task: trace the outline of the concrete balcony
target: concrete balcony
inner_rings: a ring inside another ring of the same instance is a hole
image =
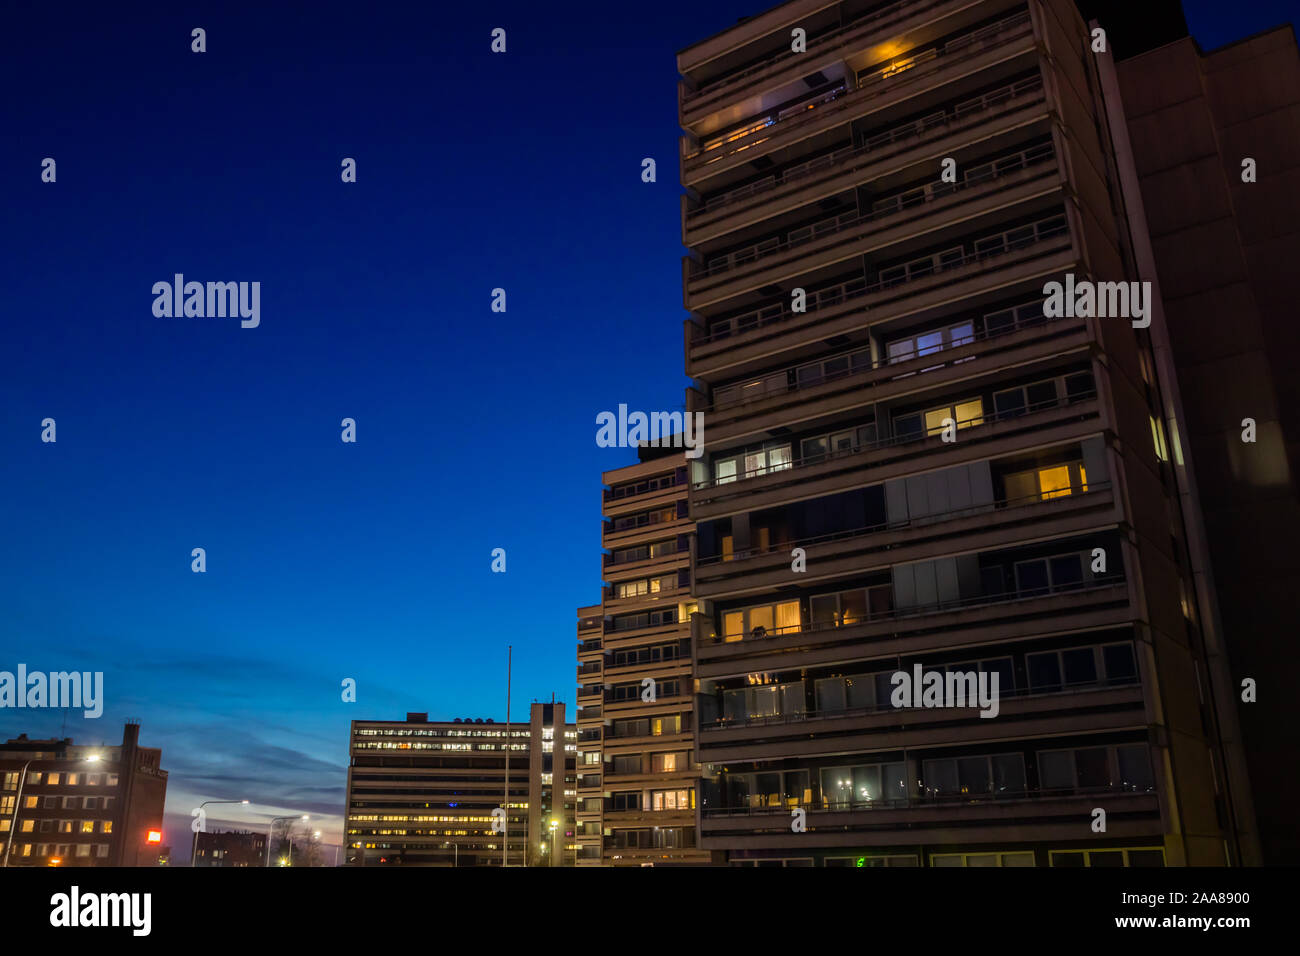
[[[1013,547],[1026,539],[1064,538],[1119,525],[1124,517],[1109,487],[1082,494],[996,509],[986,505],[958,512],[953,518],[901,529],[866,530],[850,536],[792,541],[770,552],[740,561],[720,561],[699,570],[697,596],[707,598],[773,591],[790,584],[790,555],[792,547],[804,548],[808,560],[807,583],[835,579],[922,560],[944,554],[992,551]]]
[[[615,631],[611,625],[607,625],[604,642],[605,650],[610,651],[643,644],[667,642],[689,636],[689,621],[678,621],[670,623],[653,624],[642,627],[630,627]]]
[[[1041,78],[1033,77],[1006,86],[920,120],[911,121],[867,139],[861,146],[846,146],[825,155],[786,168],[762,180],[713,197],[695,208],[683,201],[683,245],[693,248],[771,217],[785,214],[866,182],[881,181],[918,165],[936,169],[941,158],[952,156],[959,159],[964,151],[1006,140],[1028,129],[1045,125],[1049,118]]]
[[[689,678],[691,669],[691,661],[689,649],[685,649],[680,657],[666,660],[650,660],[607,667],[605,679],[608,683],[630,682],[650,677],[656,680],[668,680],[676,678]]]
[[[686,710],[694,707],[694,698],[693,689],[689,682],[683,679],[685,685],[680,693],[671,695],[658,694],[654,702],[642,701],[639,696],[615,700],[611,692],[606,692],[604,697],[605,717],[609,720],[624,718],[645,716],[651,713],[658,713],[668,710]],[[689,660],[687,666],[689,670]]]
[[[605,597],[605,613],[610,615],[643,610],[653,610],[674,605],[690,599],[690,587],[680,585],[662,589],[657,592],[619,598],[611,596],[615,593],[615,588],[607,588],[603,590]],[[671,572],[675,578],[675,572]]]
[[[794,459],[789,467],[727,483],[702,482],[697,492],[697,520],[705,520],[865,486],[926,471],[1000,457],[1023,448],[1031,437],[1034,447],[1080,440],[1101,431],[1100,408],[1095,393],[1059,400],[1021,415],[984,414],[980,423],[959,429],[957,442],[944,442],[941,436],[925,436],[906,440],[885,439],[863,446],[856,451],[808,459]],[[693,572],[697,595],[710,576],[707,568],[713,561],[696,557]]]
[[[610,560],[613,555],[604,555],[602,578],[611,583],[616,583],[661,574],[667,574],[689,567],[689,548],[683,547],[680,551],[632,561],[614,562]]]
[[[640,494],[630,494],[615,498],[610,496],[608,488],[603,498],[602,511],[603,516],[608,519],[650,509],[670,507],[681,498],[685,488],[684,484],[650,491]]]
[[[805,850],[818,847],[844,847],[846,833],[851,833],[854,846],[885,846],[903,844],[926,844],[1067,842],[1079,839],[1080,820],[1088,821],[1092,809],[1102,800],[1107,808],[1107,836],[1114,838],[1154,838],[1159,842],[1163,830],[1157,794],[1110,790],[1089,792],[1029,791],[1014,795],[934,797],[885,802],[867,809],[807,809],[807,832],[792,833],[788,808],[707,808],[701,811],[700,844],[705,848]]]
[[[603,753],[608,760],[615,756],[658,751],[669,751],[694,748],[693,732],[688,722],[684,722],[682,731],[673,734],[625,736],[621,737],[606,737]],[[671,782],[663,785],[667,787],[672,787]]]
[[[696,811],[689,808],[684,810],[621,810],[617,811],[606,809],[603,813],[603,825],[613,828],[667,827],[671,826],[694,828],[696,821]]]
[[[685,863],[708,864],[711,859],[709,852],[694,846],[682,848],[616,848],[610,845],[612,840],[606,837],[603,860],[603,865],[610,866],[676,865]]]
[[[615,531],[613,523],[608,521],[602,522],[602,547],[608,550],[633,547],[640,544],[647,544],[691,530],[692,522],[686,517],[675,517],[670,520],[652,520],[644,524]]]
[[[793,361],[825,351],[825,340],[845,335],[862,342],[867,329],[902,316],[943,310],[995,289],[1017,288],[1041,290],[1044,280],[1073,268],[1079,259],[1067,227],[1052,231],[1045,229],[1032,240],[985,252],[964,254],[945,263],[930,274],[905,280],[868,282],[864,279],[850,280],[809,294],[806,313],[789,312],[787,302],[777,302],[732,319],[730,332],[711,335],[694,322],[686,321],[687,376],[712,383],[769,369],[782,360]],[[701,409],[688,403],[687,412]]]
[[[903,36],[912,46],[960,29],[962,25],[1014,4],[1014,0],[980,4],[965,0],[901,0],[886,7],[870,10],[849,22],[827,30],[810,30],[805,52],[795,52],[789,47],[789,28],[804,22],[801,17],[779,27],[786,42],[781,52],[729,70],[697,83],[689,75],[709,63],[696,59],[712,48],[718,53],[741,57],[743,49],[719,50],[717,40],[707,40],[694,46],[678,58],[684,77],[679,86],[679,114],[683,127],[707,124],[711,115],[750,115],[772,98],[772,92],[797,85],[804,77],[816,72],[835,73],[847,60],[878,62],[896,51]],[[727,31],[730,42],[744,41],[732,30]],[[817,8],[810,8],[804,15],[815,13]],[[750,41],[764,39],[756,33]]]
[[[843,125],[892,108],[900,108],[905,101],[933,91],[943,91],[951,97],[960,97],[968,86],[972,92],[980,74],[1004,63],[1009,72],[1030,67],[1038,55],[1028,13],[1015,15],[988,28],[950,42],[926,62],[868,81],[813,109],[799,111],[784,119],[764,122],[765,113],[751,114],[752,130],[709,147],[699,145],[692,134],[682,139],[681,183],[695,189],[706,180],[747,165],[760,158]]]
[[[995,378],[1009,368],[1025,369],[1088,350],[1091,342],[1084,319],[1047,320],[994,335],[979,334],[964,344],[902,362],[877,361],[870,366],[856,369],[849,367],[843,375],[799,387],[795,367],[763,377],[769,391],[759,397],[746,396],[715,408],[703,407],[708,428],[711,457],[755,438],[832,416],[859,413],[870,416],[875,404],[929,393],[938,397],[960,386],[968,389],[994,385]],[[691,489],[690,506],[696,521],[709,516],[708,504],[748,490],[697,482]]]
[[[796,750],[801,757],[907,749],[911,750],[963,744],[996,747],[1021,740],[1084,733],[1105,733],[1146,728],[1143,687],[1135,682],[1119,685],[1096,684],[1062,693],[1029,695],[1000,692],[997,718],[980,718],[975,710],[947,708],[920,709],[887,707],[883,709],[801,714],[732,724],[721,722],[699,728],[699,759],[703,764],[780,759]]]
[[[791,287],[820,271],[829,274],[865,256],[889,257],[891,246],[906,242],[910,249],[927,243],[939,245],[959,229],[991,228],[998,216],[1042,212],[1061,205],[1063,181],[1049,146],[1027,152],[1019,166],[982,181],[951,184],[934,183],[925,200],[900,210],[852,212],[789,232],[784,240],[769,240],[714,260],[713,266],[703,267],[688,257],[683,262],[687,309],[703,310],[757,288],[775,285]]]
[[[1111,577],[1082,588],[1026,594],[980,595],[930,606],[894,609],[853,624],[839,627],[804,624],[800,630],[726,643],[711,633],[711,625],[703,615],[696,615],[700,630],[697,645],[697,679],[721,679],[755,672],[789,670],[853,660],[864,660],[1013,642],[1076,631],[1127,626],[1137,618],[1129,582]]]

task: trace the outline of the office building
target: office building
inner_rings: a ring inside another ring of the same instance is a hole
[[[427,713],[408,713],[405,721],[352,720],[344,839],[347,865],[490,866],[573,866],[576,851],[574,830],[576,727],[565,723],[564,703],[532,703],[528,722],[498,723],[491,719],[429,721]],[[505,805],[508,778],[508,832],[494,812]]]

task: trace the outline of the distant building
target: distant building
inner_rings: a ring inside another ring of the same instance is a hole
[[[573,865],[576,852],[574,833],[576,727],[565,723],[564,703],[532,703],[529,721],[506,724],[488,720],[429,721],[426,713],[408,713],[405,721],[353,720],[351,728],[345,843],[347,865],[503,866],[506,834],[494,830],[494,810],[504,807],[507,776],[509,781],[509,866]]]
[[[10,866],[99,866],[122,867],[163,865],[167,854],[162,844],[167,771],[160,769],[161,749],[139,747],[139,723],[126,723],[121,746],[75,745],[71,738],[30,740],[23,734],[0,745],[0,836],[4,841],[0,858]]]
[[[691,616],[698,608],[690,595],[690,534],[695,528],[687,516],[688,478],[685,454],[642,446],[639,463],[603,473],[602,578],[607,582],[600,605],[578,609],[578,851],[578,865],[677,865],[710,863],[710,854],[698,846],[696,824],[696,793],[700,775],[694,747],[695,685],[692,667]]]
[[[194,855],[194,865],[200,867],[236,867],[265,866],[267,855],[267,834],[249,831],[232,830],[197,833],[197,845]]]

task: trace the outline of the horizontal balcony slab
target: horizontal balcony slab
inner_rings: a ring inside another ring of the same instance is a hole
[[[690,596],[689,587],[672,587],[653,594],[647,594],[622,598],[607,597],[604,605],[605,613],[609,615],[629,612],[658,610],[667,607],[674,606],[681,602],[689,600]]]
[[[602,524],[602,547],[608,550],[633,547],[669,537],[692,530],[694,524],[688,519],[683,517],[668,521],[655,522],[634,528],[615,530],[610,526]]]
[[[606,630],[602,645],[606,651],[659,641],[667,641],[689,636],[689,621],[681,621],[673,623],[620,630]]]
[[[937,523],[867,534],[860,537],[799,546],[806,552],[807,570],[799,575],[801,585],[844,578],[946,555],[996,551],[1039,540],[1062,539],[1119,526],[1124,518],[1114,496],[1107,490],[1003,509],[990,509]],[[730,596],[739,593],[772,593],[791,585],[790,549],[699,569],[697,576],[698,597]],[[718,577],[707,577],[705,571],[715,571]]]
[[[826,421],[854,412],[871,413],[877,404],[930,394],[936,397],[961,387],[972,391],[1000,383],[1009,367],[1024,372],[1068,356],[1084,357],[1093,344],[1081,320],[1069,320],[965,345],[917,360],[851,374],[820,385],[788,391],[716,413],[708,413],[708,449],[711,458],[734,447]],[[748,496],[795,481],[814,480],[868,464],[874,467],[922,452],[924,440],[892,443],[884,442],[823,462],[724,483],[701,481],[692,489],[690,506],[695,522],[736,510],[727,504],[730,499]],[[1058,408],[1049,406],[1028,413],[1024,418],[1050,425]],[[1080,408],[1086,403],[1079,401],[1063,407]],[[928,361],[935,364],[924,370],[917,368]],[[1016,430],[999,428],[999,434]],[[989,425],[1009,424],[996,420]]]
[[[626,828],[656,826],[695,827],[696,814],[693,809],[685,810],[655,810],[604,811],[602,819],[603,824],[611,828]]]
[[[602,515],[608,519],[650,509],[672,506],[685,496],[686,488],[684,484],[636,495],[630,495],[617,499],[606,498],[602,505]]]
[[[848,59],[882,59],[889,55],[898,36],[905,35],[915,44],[947,32],[954,32],[977,17],[988,17],[991,8],[969,0],[905,0],[866,13],[840,28],[810,37],[804,52],[787,48],[776,55],[701,84],[684,83],[679,96],[679,116],[683,126],[709,126],[708,121],[720,115],[747,114],[747,101],[769,90],[791,85],[812,73],[836,69]],[[697,46],[700,50],[743,42],[744,30],[736,29]],[[691,61],[679,56],[679,66],[688,77]],[[1001,6],[1010,6],[1009,0],[1002,0]],[[725,52],[735,53],[732,45]]]
[[[640,560],[615,563],[606,562],[603,566],[602,576],[605,581],[612,583],[672,572],[689,566],[689,548],[677,552]]]
[[[842,336],[865,342],[865,333],[873,327],[911,317],[951,314],[962,307],[963,300],[990,300],[1001,290],[1040,292],[1045,281],[1070,269],[1079,259],[1067,233],[1002,255],[966,263],[923,278],[842,298],[841,303],[799,314],[784,313],[782,318],[715,341],[687,340],[687,376],[712,384],[780,367],[825,352],[825,341]],[[696,334],[693,322],[685,324],[688,336]]]
[[[1040,162],[1006,175],[879,218],[866,218],[826,233],[821,237],[774,250],[746,264],[712,274],[692,276],[693,260],[684,259],[687,310],[701,312],[742,295],[769,286],[794,287],[810,274],[857,265],[864,256],[891,256],[890,247],[903,244],[908,251],[923,245],[940,245],[959,229],[977,230],[981,221],[1037,213],[1061,204],[1064,195],[1062,174],[1054,162]]]
[[[610,719],[647,716],[671,707],[692,707],[694,702],[690,693],[674,695],[661,695],[651,702],[644,702],[639,697],[629,700],[614,702],[607,701],[605,705],[605,716]]]
[[[920,128],[915,121],[899,128],[898,138],[879,145],[847,146],[816,160],[789,168],[767,182],[724,194],[699,209],[683,208],[683,245],[691,249],[773,217],[786,214],[866,182],[884,181],[919,166],[938,168],[940,159],[991,148],[996,143],[1024,137],[1033,129],[1047,129],[1051,119],[1041,83],[987,108]]]
[[[875,113],[899,108],[908,100],[953,86],[1004,63],[1010,71],[1028,67],[1038,57],[1032,30],[1027,19],[964,49],[961,53],[939,57],[896,75],[885,81],[850,90],[836,99],[798,116],[763,128],[715,148],[688,155],[684,142],[681,164],[681,182],[689,188],[699,188],[703,183],[780,149],[787,148],[803,139],[811,138],[829,128],[863,119]]]
[[[692,664],[689,654],[681,658],[670,660],[647,661],[607,668],[605,678],[608,683],[618,683],[651,678],[663,680],[690,675]]]
[[[1097,696],[1074,695],[1070,701],[1054,701],[1062,710],[1053,713],[1040,698],[1002,701],[998,717],[986,720],[968,709],[964,715],[952,709],[915,710],[875,715],[875,727],[843,727],[844,720],[825,718],[801,724],[772,725],[765,728],[741,728],[712,732],[701,731],[699,759],[707,763],[730,763],[813,756],[929,749],[962,744],[1000,746],[1034,738],[1062,737],[1074,734],[1103,733],[1146,729],[1147,723],[1140,686],[1099,692]],[[854,719],[852,723],[867,723],[866,719]]]
[[[898,614],[845,627],[809,629],[794,634],[733,642],[698,641],[696,677],[717,679],[764,672],[927,652],[977,647],[1086,630],[1124,626],[1138,619],[1127,581],[1084,589],[928,612]]]

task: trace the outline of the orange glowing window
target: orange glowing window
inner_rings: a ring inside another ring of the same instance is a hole
[[[1071,495],[1070,469],[1065,465],[1038,470],[1038,477],[1042,500],[1048,500],[1052,498]]]

